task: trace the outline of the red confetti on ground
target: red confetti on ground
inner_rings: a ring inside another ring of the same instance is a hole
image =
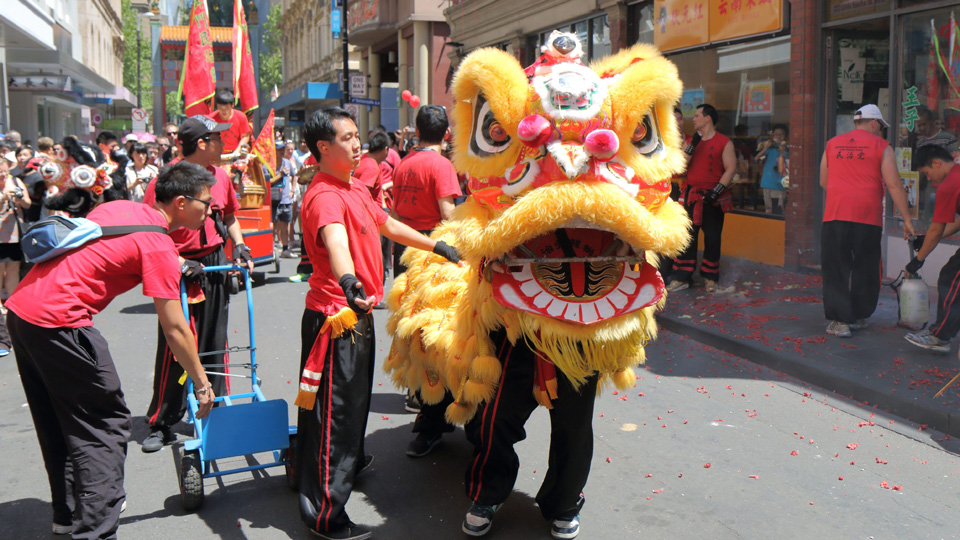
[[[855,450],[858,446],[858,443],[850,443],[852,444],[848,444],[846,447],[851,450]]]
[[[645,476],[648,478],[652,477],[653,475],[650,473],[649,473]]]
[[[813,505],[815,504],[812,500],[811,502],[810,500],[809,505]]]
[[[840,481],[843,481],[844,477],[843,479],[843,476],[841,476],[837,479]]]
[[[663,489],[657,489],[659,490],[655,490],[651,491],[655,494],[658,494],[663,492],[665,490]]]
[[[237,527],[242,527],[242,523],[241,520],[238,520],[237,523]]]
[[[879,458],[875,458],[876,462],[876,463],[881,464],[887,464],[887,461]]]
[[[791,450],[791,455],[794,456],[800,455],[799,454],[799,452],[795,450],[793,450],[792,452]]]
[[[709,462],[704,464],[704,468],[710,468],[711,466],[711,462],[710,464]]]
[[[612,461],[613,460],[609,457],[607,457],[606,460],[607,463],[611,463]]]
[[[903,490],[902,486],[898,485],[895,485],[891,488],[895,491],[901,491]]]
[[[758,475],[749,475],[748,478],[754,479],[758,479]]]
[[[383,415],[382,418],[384,420],[389,420],[389,416]]]
[[[638,397],[644,397],[644,393],[642,392],[641,391],[638,395]]]
[[[852,461],[851,460],[850,465],[855,465],[855,463],[856,462]]]
[[[885,479],[881,483],[881,487],[884,489],[890,489],[890,487]]]

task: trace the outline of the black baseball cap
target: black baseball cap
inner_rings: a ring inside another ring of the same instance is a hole
[[[226,123],[219,123],[212,119],[203,115],[196,115],[187,119],[179,126],[178,135],[178,140],[182,143],[197,141],[211,133],[217,133],[229,130],[232,124]]]

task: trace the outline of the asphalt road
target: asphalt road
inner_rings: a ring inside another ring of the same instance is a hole
[[[637,387],[622,393],[607,388],[598,399],[594,424],[595,452],[583,513],[580,539],[772,538],[954,538],[960,530],[960,498],[957,494],[960,444],[936,432],[852,402],[669,332],[661,332],[660,340],[648,348],[648,367],[638,371]],[[151,301],[135,290],[119,298],[94,323],[109,341],[135,420],[126,466],[127,511],[122,515],[120,537],[142,539],[191,538],[311,538],[299,519],[295,494],[287,488],[282,468],[205,480],[206,504],[194,514],[182,510],[177,479],[179,443],[154,454],[142,454],[139,443],[146,434],[143,415],[149,402],[157,327]],[[367,435],[367,448],[377,459],[362,476],[347,508],[353,520],[373,528],[376,539],[461,539],[460,524],[468,503],[463,491],[463,473],[472,450],[459,429],[432,454],[417,461],[404,456],[413,416],[403,410],[403,396],[378,369]],[[12,355],[0,360],[0,539],[50,539],[49,491],[38,446]],[[300,319],[306,287],[267,273],[268,283],[254,288],[256,334],[264,395],[292,402],[296,392]],[[489,538],[512,539],[551,538],[533,500],[546,471],[549,422],[545,411],[539,408],[527,424],[527,439],[517,446],[522,465],[515,490],[497,516]],[[246,343],[246,304],[238,295],[231,306],[231,339],[237,344]],[[389,348],[384,312],[377,312],[380,362]],[[268,457],[259,455],[220,462],[224,468]],[[282,277],[293,273],[296,261],[284,260]],[[190,426],[182,425],[180,441],[190,438]],[[234,393],[248,381],[235,379]]]

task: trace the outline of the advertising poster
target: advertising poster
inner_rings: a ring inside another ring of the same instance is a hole
[[[900,177],[906,192],[911,216],[915,220],[918,216],[918,208],[917,204],[919,194],[918,190],[919,182],[919,172],[911,171],[900,171]],[[899,210],[895,210],[895,215],[900,216]]]
[[[655,26],[654,31],[654,43],[662,52],[700,45],[710,42],[709,31],[708,0],[655,0],[654,7]]]
[[[744,116],[769,115],[773,114],[773,79],[749,82],[744,83],[743,101],[741,111]]]
[[[704,89],[702,88],[683,90],[681,101],[681,110],[684,117],[692,117],[694,114],[698,106],[704,103]]]

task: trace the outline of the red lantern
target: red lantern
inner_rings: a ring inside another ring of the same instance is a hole
[[[414,95],[409,98],[409,103],[411,107],[416,108],[420,106],[420,100],[419,96],[415,95]]]
[[[404,101],[408,101],[412,98],[412,94],[409,90],[406,90],[402,91],[401,96]]]

